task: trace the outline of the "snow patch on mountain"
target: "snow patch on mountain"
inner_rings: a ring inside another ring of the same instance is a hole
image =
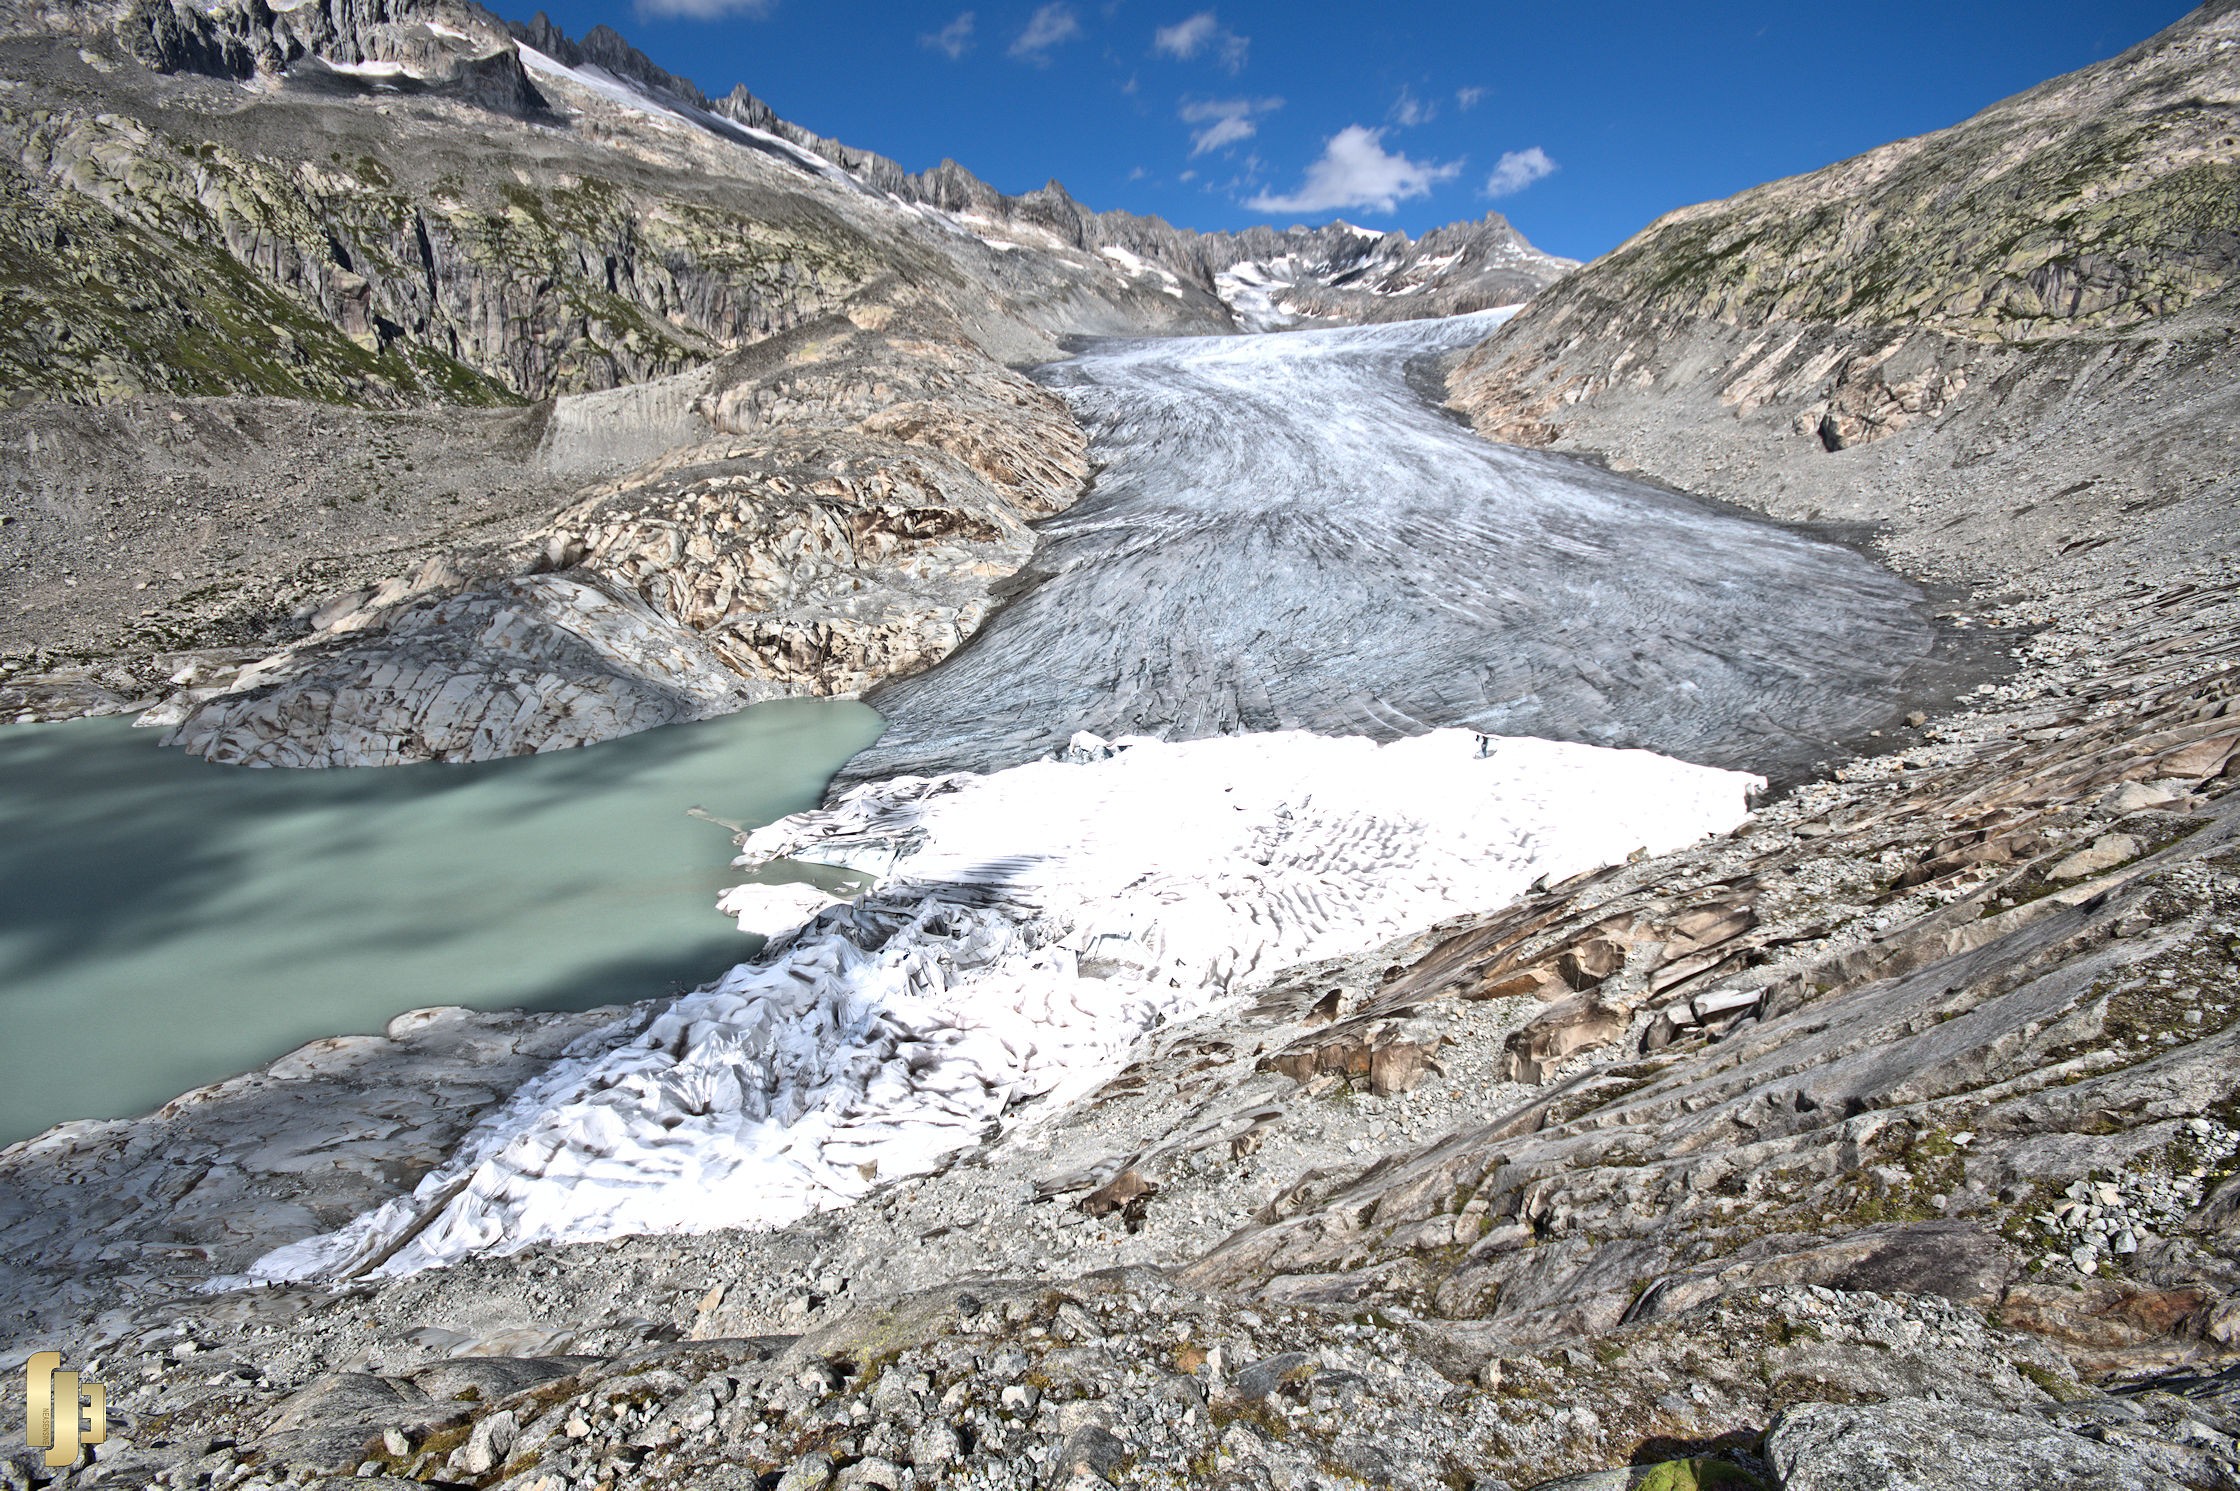
[[[878,1184],[930,1171],[1017,1120],[1087,1094],[1123,1067],[1148,1031],[1218,1009],[1299,964],[1367,950],[1444,918],[1509,902],[1542,876],[1560,878],[1734,828],[1760,779],[1650,754],[1446,729],[1389,744],[1286,732],[1172,743],[1078,737],[1059,757],[984,775],[913,776],[868,785],[746,837],[742,867],[805,860],[881,876],[876,890],[826,911],[705,989],[609,1028],[521,1092],[406,1198],[260,1259],[253,1276],[273,1280],[403,1274],[484,1252],[631,1234],[773,1227],[856,1200]],[[742,918],[770,931],[824,899],[795,887],[754,886],[725,898]]]
[[[516,43],[524,68],[533,76],[570,85],[667,127],[690,127],[780,159],[809,174],[858,191],[869,190],[855,176],[828,159],[774,133],[724,117],[670,94],[614,73],[594,62],[572,67],[524,43]]]

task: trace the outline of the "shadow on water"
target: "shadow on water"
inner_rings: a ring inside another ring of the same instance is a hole
[[[318,1035],[378,1029],[398,1011],[431,1003],[574,1010],[677,992],[704,982],[759,947],[712,909],[715,893],[737,880],[728,830],[688,811],[753,827],[814,804],[836,768],[880,733],[877,714],[859,704],[782,700],[715,721],[675,726],[581,750],[466,766],[424,765],[360,771],[284,771],[217,767],[168,749],[116,718],[0,728],[0,1144],[65,1118],[124,1115],[260,1062]]]

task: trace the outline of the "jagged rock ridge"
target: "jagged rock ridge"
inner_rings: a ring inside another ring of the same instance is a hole
[[[1070,247],[1095,252],[1113,249],[1163,267],[1205,289],[1219,289],[1250,330],[1299,318],[1374,321],[1464,313],[1520,303],[1574,266],[1572,261],[1540,253],[1498,213],[1434,230],[1415,242],[1402,232],[1377,233],[1347,224],[1205,233],[1175,228],[1158,217],[1085,208],[1055,179],[1028,193],[1005,195],[951,159],[914,174],[886,156],[853,147],[785,120],[743,85],[713,102],[694,84],[660,68],[608,28],[598,27],[574,43],[540,11],[528,23],[507,23],[519,41],[573,64],[591,63],[689,104],[786,139],[844,168],[874,190],[978,222],[1043,230]],[[1265,304],[1270,287],[1288,290],[1282,311]]]
[[[7,437],[29,456],[4,484],[8,650],[7,716],[32,719],[170,700],[179,740],[228,760],[299,764],[472,758],[572,744],[785,692],[845,692],[936,660],[970,633],[1033,543],[1025,522],[1071,500],[1086,475],[1079,435],[1058,404],[1002,365],[1051,358],[1063,334],[1220,328],[1220,302],[1058,247],[999,250],[919,209],[883,199],[817,156],[710,114],[678,123],[662,100],[536,54],[537,118],[518,119],[437,85],[460,52],[522,61],[518,44],[479,10],[336,6],[176,11],[255,63],[248,89],[209,47],[159,53],[150,72],[116,45],[162,29],[141,10],[0,11],[0,46],[22,83],[0,106],[0,379],[20,404]],[[443,421],[351,410],[530,400],[529,411]],[[515,164],[499,178],[487,169],[493,131]],[[198,438],[226,447],[225,461],[194,459]],[[259,398],[333,404],[317,416]]]

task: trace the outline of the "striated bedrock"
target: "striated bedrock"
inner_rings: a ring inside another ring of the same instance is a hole
[[[163,740],[218,763],[281,766],[389,765],[422,760],[482,760],[585,745],[661,725],[733,712],[758,696],[694,634],[668,623],[633,592],[618,593],[586,577],[541,574],[407,607],[387,624],[379,648],[317,647],[292,650],[244,669],[220,697],[198,701],[193,690],[140,716],[143,726],[173,726]]]
[[[2240,275],[2240,11],[2210,4],[2125,54],[2001,102],[1957,126],[1661,218],[1612,253],[1554,287],[1450,371],[1452,402],[1493,438],[1599,452],[1618,465],[1776,513],[1887,522],[1890,552],[1911,565],[1982,583],[2033,585],[2078,541],[2127,541],[2126,513],[2184,505],[2198,510],[2199,541],[2221,544],[2211,512],[2231,497],[2234,325]]]
[[[877,306],[779,339],[719,370],[698,407],[711,438],[664,458],[655,473],[561,512],[549,544],[587,569],[635,589],[680,623],[702,633],[737,672],[795,693],[848,694],[937,663],[975,632],[991,609],[993,587],[1022,567],[1035,548],[1031,523],[1069,507],[1089,481],[1088,441],[1057,397],[978,351],[934,313],[893,315]]]
[[[2037,655],[2029,678],[1757,813],[1737,834],[1548,886],[1518,903],[1282,976],[1218,1018],[1155,1029],[1091,1098],[962,1153],[939,1175],[871,1186],[858,1204],[774,1230],[652,1235],[490,1256],[346,1287],[207,1292],[210,1277],[401,1197],[509,1116],[510,1094],[560,1069],[657,1055],[627,1042],[663,1017],[422,1016],[306,1051],[144,1119],[69,1126],[0,1156],[0,1305],[19,1338],[102,1358],[118,1415],[167,1427],[117,1450],[117,1474],[261,1463],[343,1475],[366,1461],[449,1480],[534,1453],[528,1481],[655,1464],[692,1483],[861,1464],[1040,1487],[1061,1464],[1124,1465],[1119,1482],[1336,1477],[1395,1487],[1550,1476],[1718,1457],[1811,1486],[1882,1466],[1927,1487],[2043,1484],[2047,1463],[2098,1485],[2216,1487],[2235,1475],[2233,1038],[2235,675],[2203,655],[2234,636],[2231,595],[2180,584],[2142,594],[2119,633]],[[813,814],[773,849],[863,851]],[[1615,1016],[1582,1025],[1575,994]]]
[[[1557,887],[1445,939],[1348,1017],[1370,1045],[1448,1002],[1531,998],[1534,1010],[1500,1042],[1506,1076],[1543,1090],[1495,1119],[1355,1172],[1305,1180],[1185,1272],[1196,1283],[1294,1302],[1382,1304],[1489,1323],[1505,1340],[1545,1343],[1675,1315],[1738,1289],[1787,1285],[1939,1295],[2054,1343],[2086,1371],[2110,1375],[2229,1360],[2240,1344],[2235,1226],[2240,1214],[2239,1012],[2230,993],[2240,901],[2240,737],[2233,674],[2185,653],[2229,633],[2230,605],[2219,597],[2213,621],[2146,624],[2112,640],[2093,685],[2056,704],[1995,709],[1961,749],[1855,765],[1846,784],[1811,790],[1794,815],[1666,861],[1655,876]],[[1340,1026],[1276,1054],[1279,1065],[1334,1041]]]
[[[1088,480],[1086,442],[1056,397],[978,351],[936,307],[863,304],[668,383],[561,402],[546,425],[539,460],[578,474],[640,454],[640,439],[667,453],[593,489],[540,528],[501,545],[432,557],[410,575],[330,597],[310,619],[310,636],[216,683],[176,694],[149,718],[174,727],[168,739],[217,760],[266,765],[338,765],[480,759],[579,744],[787,694],[842,695],[937,662],[973,633],[990,610],[992,587],[1024,565],[1035,544],[1029,522],[1067,506]]]

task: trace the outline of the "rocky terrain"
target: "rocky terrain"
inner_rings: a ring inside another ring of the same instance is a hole
[[[785,692],[841,693],[938,658],[978,624],[992,584],[1025,558],[1028,521],[1069,501],[1087,477],[1081,438],[1059,406],[1003,364],[1055,354],[1057,334],[1222,324],[1210,293],[1190,303],[1087,255],[1011,255],[879,198],[816,158],[725,124],[676,120],[660,102],[550,64],[532,83],[511,37],[477,10],[288,10],[282,23],[241,11],[10,11],[6,99],[19,260],[8,326],[27,342],[0,375],[16,396],[1,541],[8,549],[0,712],[32,719],[158,703],[178,742],[221,760],[294,765],[461,759],[572,745]],[[511,70],[532,103],[499,109],[478,81]],[[495,129],[518,169],[502,184],[484,170]],[[429,413],[430,401],[522,407]]]
[[[1504,441],[1590,452],[1613,465],[1780,516],[1886,524],[1881,544],[1904,568],[2016,594],[2123,584],[2125,571],[2174,547],[2212,555],[2228,546],[2236,441],[2231,367],[2240,217],[2240,14],[2212,4],[2127,54],[2012,98],[1951,129],[1663,218],[1532,305],[1452,371],[1453,401],[1481,431]]]
[[[2131,617],[2080,639],[2038,634],[2018,678],[1880,755],[1763,809],[1739,835],[1588,876],[1356,958],[1294,970],[1227,1018],[1173,1027],[1091,1100],[844,1211],[775,1231],[548,1247],[345,1288],[195,1292],[311,1227],[342,1221],[439,1162],[474,1120],[590,1024],[445,1011],[398,1021],[387,1038],[335,1039],[137,1122],[70,1125],[8,1155],[11,1334],[75,1311],[67,1342],[119,1387],[112,1480],[273,1482],[360,1470],[466,1484],[729,1483],[784,1471],[796,1485],[1035,1484],[1087,1475],[1143,1484],[1534,1484],[1556,1475],[1688,1460],[1790,1485],[2019,1485],[2050,1467],[2090,1485],[2231,1484],[2232,1172],[2233,897],[2231,596],[2196,581],[2135,596]]]
[[[1975,587],[1943,616],[2013,664],[1961,703],[1875,724],[1858,754],[1706,843],[1535,886],[1520,900],[1253,982],[1212,1017],[1167,1024],[1087,1100],[1021,1116],[928,1176],[872,1183],[855,1204],[781,1228],[536,1246],[395,1278],[231,1288],[262,1256],[407,1194],[572,1044],[658,1017],[410,1014],[381,1036],[330,1039],[139,1120],[68,1125],[0,1154],[0,1308],[9,1361],[50,1346],[110,1388],[112,1440],[74,1473],[0,1461],[6,1485],[274,1486],[340,1480],[510,1487],[1304,1486],[1914,1488],[2240,1486],[2240,1004],[2240,617],[2234,592],[2231,185],[2240,169],[2240,7],[2214,4],[2133,52],[2000,105],[1954,130],[1671,217],[1540,297],[1450,368],[1453,399],[1482,429],[1784,517],[1876,523],[1876,549],[1915,578]],[[745,472],[800,419],[865,484],[875,462],[953,456],[1019,515],[1062,505],[1084,467],[976,461],[881,415],[912,398],[848,403],[850,356],[965,309],[899,300],[801,327],[672,382],[560,400],[537,431],[488,426],[609,487],[518,539],[613,619],[754,583],[758,544],[695,543],[631,482],[697,505],[694,445]],[[1070,427],[1046,391],[950,343],[942,370],[1021,428]],[[363,596],[241,698],[347,668]],[[279,743],[217,694],[181,718]],[[772,603],[827,609],[847,566],[832,564]],[[735,672],[753,634],[732,622],[691,625]]]
[[[927,666],[973,632],[996,584],[1025,558],[1025,523],[1065,505],[1085,480],[1079,432],[1005,367],[1048,359],[1063,335],[1226,328],[1222,274],[1251,256],[1362,283],[1321,307],[1513,304],[1563,270],[1492,218],[1439,253],[1342,227],[1208,238],[1128,215],[1087,213],[1058,187],[1006,198],[951,163],[919,176],[781,121],[743,90],[716,104],[603,29],[577,44],[541,18],[510,29],[472,4],[201,8],[165,3],[0,10],[0,244],[0,384],[15,406],[0,439],[24,450],[0,496],[0,717],[38,719],[163,703],[177,742],[227,761],[314,766],[478,757],[578,744],[780,693],[842,693]],[[818,376],[739,353],[784,344],[797,361],[848,351]],[[484,168],[494,148],[516,164],[504,181]],[[639,529],[579,533],[619,513]],[[492,411],[427,418],[430,403]],[[581,564],[571,589],[538,577]]]

